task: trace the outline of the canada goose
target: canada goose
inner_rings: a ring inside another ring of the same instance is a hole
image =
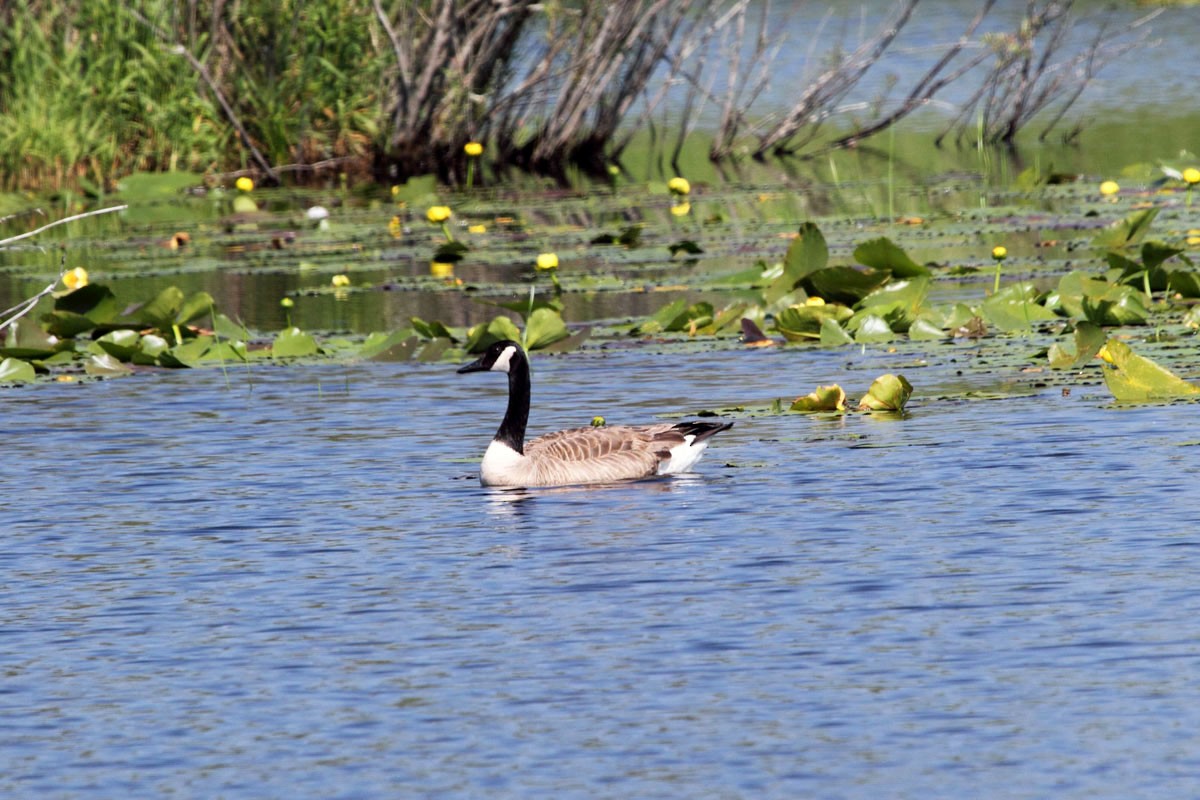
[[[483,486],[512,487],[552,486],[620,481],[684,472],[697,462],[711,437],[733,426],[731,422],[687,422],[632,426],[592,427],[563,430],[525,442],[525,432],[530,406],[530,374],[528,358],[517,342],[506,340],[494,343],[479,359],[458,369],[458,373],[493,371],[508,373],[509,399],[504,419],[481,461],[480,480]]]

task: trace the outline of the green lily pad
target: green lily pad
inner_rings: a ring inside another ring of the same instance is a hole
[[[507,340],[519,341],[521,337],[520,331],[516,325],[508,316],[497,316],[487,323],[477,325],[468,330],[465,347],[468,353],[481,353],[495,342]]]
[[[885,236],[859,244],[852,253],[858,263],[876,270],[886,271],[899,278],[913,278],[931,275],[929,269],[911,259],[906,252]]]
[[[359,349],[359,356],[365,359],[383,361],[404,361],[410,359],[421,340],[409,329],[389,332],[374,332],[368,335]]]
[[[133,369],[107,353],[100,355],[92,354],[84,364],[85,373],[94,377],[118,377],[131,374]]]
[[[844,390],[837,384],[818,386],[812,393],[796,399],[789,408],[790,411],[805,413],[828,412],[844,412],[846,396]]]
[[[827,318],[822,321],[819,340],[821,347],[827,348],[838,347],[854,343],[854,339],[842,326],[839,322],[832,318]]]
[[[1088,322],[1081,322],[1076,325],[1074,333],[1075,349],[1073,353],[1069,351],[1056,342],[1050,345],[1048,353],[1048,360],[1051,366],[1056,369],[1078,369],[1094,358],[1106,341],[1106,335],[1100,327]]]
[[[109,288],[101,284],[88,284],[57,298],[52,311],[42,317],[43,328],[49,333],[63,339],[70,338],[92,329],[113,319],[118,313],[117,299]]]
[[[766,305],[771,305],[793,290],[800,281],[809,275],[824,269],[828,263],[828,246],[824,237],[817,226],[810,222],[804,222],[799,229],[799,235],[790,244],[783,262],[783,273],[770,284],[764,292],[764,301]]]
[[[853,317],[853,312],[845,306],[836,304],[790,306],[777,314],[775,320],[777,331],[790,341],[800,341],[820,339],[824,321],[829,319],[839,324]]]
[[[457,337],[440,321],[431,321],[427,322],[415,316],[410,318],[410,322],[419,335],[427,339],[433,339],[444,338],[453,343],[458,341]]]
[[[1117,401],[1131,402],[1173,399],[1200,395],[1200,387],[1187,382],[1150,359],[1135,354],[1127,344],[1110,338],[1099,353],[1108,365],[1103,368],[1103,375],[1106,386]]]
[[[1105,249],[1119,249],[1141,241],[1147,234],[1152,223],[1160,210],[1157,206],[1135,212],[1096,235],[1092,241],[1093,245]]]
[[[291,358],[311,356],[319,353],[320,349],[312,336],[296,327],[291,327],[280,332],[276,337],[271,349],[273,356],[279,358]]]
[[[823,269],[808,276],[803,283],[807,291],[830,302],[837,302],[853,305],[883,286],[891,279],[889,273],[882,271],[868,271],[848,266],[836,266]]]
[[[569,333],[560,314],[550,309],[542,308],[534,311],[526,322],[524,341],[526,348],[530,350],[537,350],[567,337]]]
[[[172,368],[184,368],[196,366],[202,361],[214,342],[212,336],[198,336],[158,353],[158,363],[162,366]]]
[[[947,332],[927,318],[917,318],[908,329],[908,337],[914,341],[930,341],[948,338]]]
[[[25,361],[9,357],[0,361],[0,383],[20,383],[31,382],[36,379],[36,374],[32,365]]]
[[[858,409],[862,411],[879,411],[898,412],[903,410],[911,396],[913,389],[912,385],[903,376],[889,373],[876,378],[870,387],[867,393],[859,402]]]
[[[848,322],[847,329],[853,332],[855,342],[862,343],[880,343],[892,341],[896,338],[895,333],[884,318],[872,313],[864,312],[856,315]]]
[[[1033,323],[1058,319],[1054,312],[1037,302],[1038,292],[1030,283],[1014,283],[1006,287],[996,294],[986,299],[979,307],[980,316],[988,323],[1005,332],[1027,331],[1032,329]]]

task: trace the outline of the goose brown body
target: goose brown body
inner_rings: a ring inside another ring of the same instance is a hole
[[[527,357],[516,342],[505,341],[494,344],[479,360],[462,368],[460,372],[483,371],[501,371],[509,374],[509,402],[504,419],[481,463],[480,478],[484,486],[515,487],[553,486],[623,481],[687,471],[698,459],[712,436],[731,427],[732,423],[700,422],[667,423],[636,426],[588,427],[558,431],[524,442],[524,431],[528,416],[530,383]]]

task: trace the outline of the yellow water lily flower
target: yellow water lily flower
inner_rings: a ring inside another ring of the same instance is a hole
[[[69,289],[73,291],[89,284],[89,279],[87,271],[82,267],[77,267],[66,272],[62,277],[63,284]]]
[[[549,270],[556,269],[559,265],[559,259],[555,253],[542,253],[537,256],[536,263],[537,270]]]
[[[1106,180],[1100,184],[1099,190],[1103,196],[1112,196],[1119,192],[1120,188],[1116,181]]]
[[[1183,180],[1190,185],[1194,185],[1200,182],[1200,169],[1190,167],[1183,170],[1182,173]]]
[[[254,182],[250,177],[242,176],[237,179],[235,183],[237,190],[244,192],[251,192],[254,188]]]
[[[451,209],[447,206],[432,206],[427,211],[427,217],[431,223],[443,223],[449,219],[452,215]]]
[[[998,261],[1003,260],[1006,258],[1008,252],[1006,247],[1002,245],[997,245],[992,250],[992,257]]]
[[[452,263],[438,262],[435,261],[430,263],[430,272],[434,277],[443,278],[449,278],[453,273],[454,267]]]
[[[399,216],[393,216],[389,222],[388,227],[389,233],[394,237],[399,238],[403,233],[403,223]]]
[[[822,306],[826,305],[826,301],[822,298],[818,296],[809,296],[805,301],[805,306],[811,306],[815,307]]]
[[[674,177],[668,181],[667,185],[670,192],[676,195],[683,196],[690,194],[691,188],[688,180],[681,177]]]
[[[1200,229],[1188,229],[1186,237],[1186,243],[1190,246],[1200,245]]]
[[[1101,347],[1097,353],[1097,357],[1110,364],[1115,364],[1114,360],[1107,347],[1107,343]]]
[[[479,157],[483,151],[483,146],[480,142],[471,141],[464,144],[464,151],[468,157]]]
[[[691,209],[690,203],[686,202],[682,202],[671,206],[671,214],[677,217],[682,217],[687,215],[690,213]]]
[[[604,427],[606,424],[606,419],[602,416],[595,416],[591,422],[591,427]]]
[[[331,281],[332,286],[339,288],[349,286],[351,282],[349,277],[345,274],[337,274],[332,276]]]
[[[474,234],[483,234],[487,232],[487,227],[483,224],[476,224],[468,226],[468,232]]]
[[[280,300],[280,306],[287,309],[294,307],[295,303],[293,299],[288,297],[285,297]]]

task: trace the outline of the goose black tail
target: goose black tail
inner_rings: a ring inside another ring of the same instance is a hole
[[[718,422],[688,421],[676,424],[674,428],[686,436],[691,435],[695,436],[693,444],[702,442],[723,431],[733,427],[734,422]]]

